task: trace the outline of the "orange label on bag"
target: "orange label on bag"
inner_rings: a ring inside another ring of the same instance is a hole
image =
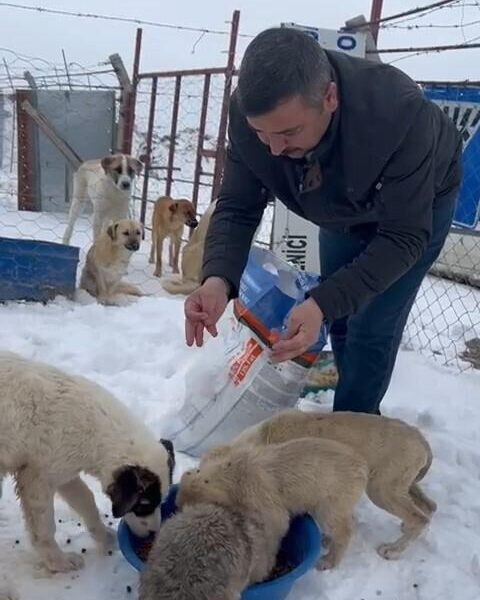
[[[261,354],[263,350],[260,344],[254,339],[250,338],[243,353],[232,363],[230,370],[230,376],[235,386],[237,386],[244,380],[255,361]]]

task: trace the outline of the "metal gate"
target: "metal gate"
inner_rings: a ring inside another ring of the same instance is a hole
[[[191,199],[200,214],[219,190],[224,163],[229,100],[236,71],[234,65],[239,23],[239,12],[235,11],[232,21],[227,65],[223,67],[161,72],[134,72],[135,115],[129,115],[126,120],[127,129],[129,119],[133,120],[132,132],[134,153],[140,156],[145,166],[140,194],[135,197],[140,203],[140,219],[149,226],[149,207],[159,195],[172,195]],[[137,38],[134,68],[138,69],[141,47],[141,34]]]

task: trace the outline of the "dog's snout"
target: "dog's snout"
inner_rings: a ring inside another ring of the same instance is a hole
[[[139,249],[140,245],[138,241],[133,241],[135,242],[131,242],[125,246],[129,250],[136,251]]]
[[[196,218],[194,218],[189,221],[187,225],[191,228],[196,228],[198,226],[198,222]]]
[[[120,185],[121,189],[122,189],[126,190],[130,188],[130,182],[125,180],[123,181],[122,181]]]

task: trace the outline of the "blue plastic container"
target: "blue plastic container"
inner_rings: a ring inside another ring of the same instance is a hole
[[[72,297],[75,291],[77,269],[79,258],[79,248],[51,242],[0,237],[0,302],[20,300],[46,302],[60,295]]]
[[[289,530],[282,543],[282,547],[287,559],[297,566],[290,572],[271,581],[251,586],[242,594],[242,600],[285,600],[298,579],[315,566],[321,551],[321,534],[314,520],[309,516],[305,515],[293,519]],[[128,562],[138,571],[142,571],[146,564],[137,556],[136,549],[139,544],[146,541],[136,537],[125,522],[121,519],[117,532],[120,550]],[[170,492],[161,508],[162,521],[175,513],[175,499],[178,486],[172,486]]]

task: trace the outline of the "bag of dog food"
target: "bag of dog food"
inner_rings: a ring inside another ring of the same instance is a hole
[[[271,334],[285,330],[290,311],[305,299],[307,292],[318,284],[319,276],[300,271],[270,251],[254,246],[251,250],[248,262],[240,284],[239,297],[219,325],[219,336],[206,342],[205,351],[208,355],[208,366],[196,364],[187,375],[188,393],[177,420],[177,430],[170,434],[177,449],[193,456],[199,456],[217,444],[227,443],[244,429],[274,415],[280,411],[295,407],[305,385],[310,369],[327,340],[327,327],[323,326],[319,340],[307,352],[296,359],[277,364],[270,362]]]

